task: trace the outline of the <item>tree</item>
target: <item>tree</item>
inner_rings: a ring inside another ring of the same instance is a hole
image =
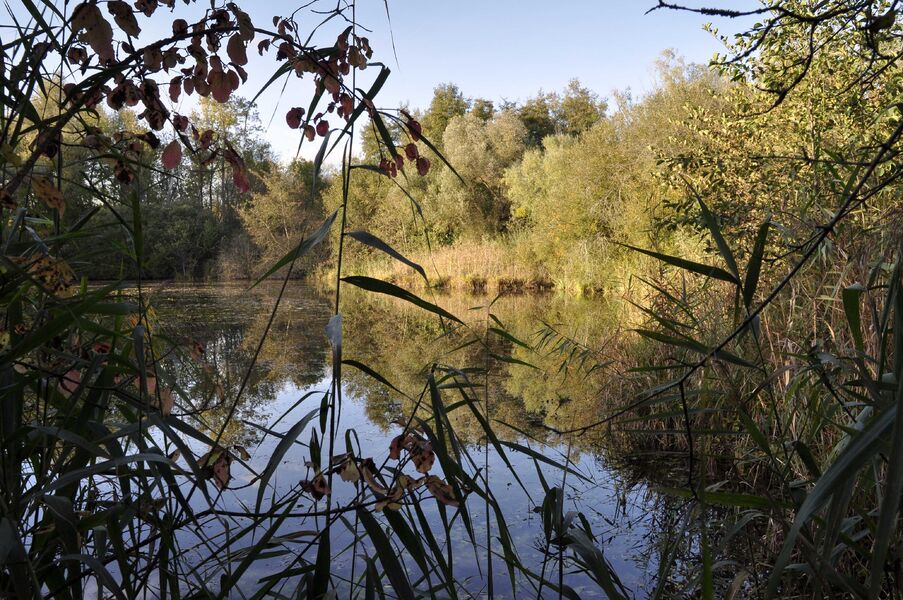
[[[502,177],[505,169],[520,160],[526,146],[527,132],[521,121],[511,111],[497,114],[492,120],[485,122],[471,114],[456,117],[450,121],[443,137],[443,143],[447,157],[461,176],[463,182],[449,169],[443,169],[439,176],[438,199],[436,206],[439,219],[447,224],[450,229],[460,235],[478,238],[485,235],[491,236],[503,231],[509,218],[509,204],[502,185]]]
[[[544,94],[541,89],[536,96],[528,100],[517,109],[517,114],[527,131],[528,143],[531,147],[540,147],[544,138],[555,133],[556,126],[553,114],[555,103],[555,94]]]
[[[264,189],[251,195],[251,200],[240,212],[240,217],[245,229],[259,250],[260,265],[273,264],[289,252],[315,224],[323,219],[323,208],[319,193],[324,185],[323,179],[315,172],[313,163],[299,158],[285,167],[277,166],[263,178]]]
[[[577,135],[587,130],[604,117],[607,106],[605,102],[599,99],[597,95],[581,85],[578,79],[572,79],[561,96],[557,98],[553,108],[553,118],[555,122],[556,132],[569,135]]]
[[[471,103],[470,114],[472,114],[479,119],[485,122],[490,120],[494,115],[496,111],[493,102],[489,100],[481,98],[475,98]]]
[[[427,138],[436,142],[441,142],[445,130],[452,118],[463,115],[467,112],[470,103],[463,95],[459,88],[454,83],[444,83],[436,87],[429,107],[420,119],[423,129],[423,133]]]

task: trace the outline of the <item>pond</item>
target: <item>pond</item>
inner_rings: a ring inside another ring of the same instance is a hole
[[[212,583],[236,576],[248,597],[264,583],[285,594],[313,568],[327,507],[348,505],[359,493],[384,531],[391,506],[377,511],[378,493],[363,483],[333,476],[331,495],[318,496],[317,468],[329,464],[329,431],[336,431],[333,457],[350,451],[359,459],[372,458],[387,481],[397,475],[389,447],[414,414],[428,422],[432,413],[427,382],[432,372],[438,396],[448,410],[446,420],[460,444],[457,456],[475,481],[484,482],[501,514],[475,491],[466,496],[462,509],[441,504],[423,489],[405,495],[400,510],[421,526],[415,535],[426,546],[423,527],[428,527],[456,580],[458,597],[559,597],[551,588],[541,589],[526,570],[571,587],[581,598],[606,597],[602,590],[571,558],[559,564],[557,546],[544,533],[542,507],[547,488],[564,488],[562,511],[590,528],[598,548],[631,597],[646,598],[656,584],[660,561],[680,562],[668,537],[679,517],[681,500],[659,493],[618,450],[617,440],[602,428],[565,436],[555,433],[596,420],[613,401],[619,401],[625,374],[616,372],[611,353],[618,335],[617,310],[602,300],[566,299],[552,295],[480,296],[423,296],[464,321],[462,326],[399,299],[342,286],[341,391],[337,422],[320,421],[317,412],[331,396],[332,352],[327,332],[335,296],[305,283],[290,282],[273,314],[281,286],[269,283],[250,289],[242,285],[189,286],[153,283],[140,291],[151,308],[151,332],[180,350],[163,359],[176,399],[170,422],[186,421],[229,450],[228,483],[217,472],[198,491],[192,482],[182,488],[200,517],[178,535],[193,564],[193,577]],[[357,541],[353,531],[364,531],[356,512],[348,511],[330,529],[332,583],[338,597],[348,597],[353,582],[361,583],[368,559],[380,555],[368,537]],[[420,559],[397,534],[388,537],[415,588],[425,593],[435,582],[416,568]],[[522,568],[508,570],[501,541],[500,515]],[[272,536],[246,572],[235,574],[233,570],[264,535]],[[282,521],[258,514],[291,498],[295,504]],[[196,461],[212,447],[192,439],[187,443]],[[489,439],[475,412],[487,417],[497,439]],[[404,468],[411,479],[425,476],[412,463]],[[271,462],[276,467],[261,490],[261,476]],[[438,459],[428,473],[447,477]]]

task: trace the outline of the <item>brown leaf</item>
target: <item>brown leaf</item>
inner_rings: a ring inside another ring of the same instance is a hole
[[[108,11],[112,14],[117,25],[127,34],[134,37],[138,36],[141,30],[130,6],[125,2],[121,0],[110,0],[107,4]]]
[[[172,390],[168,387],[163,386],[160,390],[159,410],[163,416],[167,416],[171,415],[174,404],[174,396]]]
[[[232,91],[232,85],[227,74],[220,70],[211,70],[208,75],[206,81],[210,87],[210,91],[214,98],[217,102],[224,103],[228,101]]]
[[[227,53],[231,61],[237,65],[245,65],[248,61],[245,44],[240,34],[236,33],[231,36],[227,44]]]
[[[435,460],[435,455],[432,449],[430,441],[416,441],[410,451],[412,460],[418,472],[425,474],[432,468]]]
[[[451,485],[447,483],[439,477],[432,476],[427,478],[426,485],[431,494],[435,497],[438,502],[446,505],[455,507],[460,506],[460,501],[455,497]]]
[[[36,196],[50,208],[58,210],[62,216],[65,211],[65,202],[62,193],[52,184],[46,179],[39,176],[32,177],[32,188]]]
[[[169,87],[169,92],[170,98],[173,103],[178,102],[181,93],[182,87],[182,79],[179,75],[171,80]]]
[[[389,450],[389,458],[393,460],[399,460],[403,441],[405,437],[404,434],[396,436],[390,443]]]
[[[113,38],[112,27],[104,18],[99,8],[93,2],[83,2],[74,9],[72,16],[72,30],[80,33],[80,39],[90,45],[103,63],[115,61],[115,55],[112,44]]]
[[[15,200],[12,195],[10,195],[6,189],[0,189],[0,207],[12,210],[16,209],[18,207],[18,203]]]
[[[221,490],[226,488],[231,478],[230,467],[232,458],[225,449],[218,447],[214,447],[209,451],[198,461],[198,465],[203,469],[205,478],[213,480],[217,488]]]

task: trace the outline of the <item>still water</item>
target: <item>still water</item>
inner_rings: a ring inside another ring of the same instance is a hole
[[[661,556],[666,555],[676,500],[660,494],[618,456],[616,440],[604,430],[562,437],[553,431],[594,421],[620,393],[624,375],[613,371],[609,351],[618,335],[615,312],[603,302],[543,296],[427,296],[468,324],[453,331],[436,315],[389,297],[357,291],[346,285],[342,293],[342,359],[361,363],[390,382],[397,391],[347,363],[342,370],[342,398],[335,454],[346,452],[346,438],[360,457],[372,457],[377,465],[386,462],[391,442],[411,415],[432,367],[472,369],[470,396],[479,400],[506,452],[510,468],[488,442],[479,423],[468,408],[451,409],[448,417],[477,473],[485,475],[503,513],[517,554],[523,566],[556,582],[561,578],[584,599],[605,596],[571,559],[559,566],[556,547],[548,548],[539,511],[546,485],[565,487],[564,512],[577,511],[586,518],[607,561],[632,597],[647,598],[655,582]],[[250,547],[272,523],[262,521],[245,535],[260,496],[258,474],[264,471],[286,431],[319,407],[332,382],[332,356],[326,329],[333,311],[334,295],[302,283],[291,283],[287,289],[261,346],[280,288],[269,284],[250,290],[240,285],[196,286],[154,285],[141,290],[152,309],[154,334],[175,346],[194,350],[174,354],[166,360],[176,399],[173,417],[188,420],[213,438],[222,430],[221,446],[234,449],[228,485],[223,490],[208,484],[207,497],[195,492],[191,503],[224,512],[202,520],[180,540],[193,557],[195,579],[217,582],[243,557],[238,549]],[[425,493],[420,504],[442,547],[450,549],[460,597],[486,597],[491,568],[494,597],[537,597],[536,581],[516,571],[514,588],[502,559],[496,515],[488,515],[483,499],[472,493],[465,499],[473,537],[451,506],[446,513],[451,522],[448,542],[437,502]],[[289,595],[302,565],[314,562],[317,547],[308,543],[324,522],[321,517],[293,518],[283,521],[267,551],[241,578],[241,589],[249,595],[265,581],[280,580],[275,589]],[[262,495],[264,509],[315,476],[310,466],[311,430],[320,430],[320,420],[313,418],[282,458]],[[332,527],[332,584],[339,597],[349,597],[352,579],[361,581],[364,557],[376,554],[368,543],[353,545],[354,512]],[[338,506],[354,497],[356,484],[333,478],[332,501]],[[297,511],[324,510],[328,500],[307,495]],[[440,390],[447,407],[463,397],[461,388]],[[404,567],[415,565],[414,557],[393,537]],[[211,448],[198,442],[189,444],[197,459]],[[568,474],[536,457],[571,466]],[[233,556],[224,556],[223,545],[233,537]],[[516,451],[516,446],[530,448],[534,454]],[[423,591],[429,584],[411,579]],[[542,597],[559,597],[547,588]],[[510,337],[496,333],[504,326]]]

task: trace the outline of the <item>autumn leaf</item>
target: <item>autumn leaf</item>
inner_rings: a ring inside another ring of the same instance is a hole
[[[305,480],[300,482],[302,489],[312,495],[315,500],[319,500],[323,497],[330,494],[331,491],[325,477],[321,474],[317,474],[312,480]]]
[[[184,19],[180,18],[174,20],[172,24],[172,33],[176,36],[181,35],[187,33],[188,29],[188,22]]]
[[[237,153],[231,145],[227,141],[227,146],[223,156],[232,168],[233,174],[233,184],[242,192],[248,192],[250,188],[250,182],[248,178],[247,168],[243,159]]]
[[[121,0],[110,0],[107,5],[108,10],[113,17],[117,25],[127,34],[134,37],[138,36],[141,30],[130,6],[125,2]]]
[[[31,276],[48,290],[60,296],[66,297],[74,295],[78,289],[78,281],[74,273],[67,263],[47,254],[36,257],[9,257],[13,262],[26,269]]]
[[[403,433],[402,435],[395,436],[390,443],[389,450],[389,458],[393,460],[399,460],[402,446],[405,437]]]
[[[203,474],[206,479],[212,479],[217,488],[221,490],[225,489],[231,479],[230,466],[233,459],[226,450],[220,447],[214,447],[204,455],[198,462],[199,466],[203,469]]]
[[[456,507],[460,505],[460,501],[455,497],[451,485],[447,483],[439,477],[432,476],[427,478],[426,484],[427,488],[437,501],[445,505]]]
[[[65,202],[62,193],[56,187],[43,177],[36,176],[32,178],[32,188],[36,196],[50,208],[58,210],[61,215],[65,212]]]
[[[160,391],[160,395],[158,407],[162,416],[170,416],[174,405],[174,396],[172,390],[168,387],[163,386]]]
[[[179,99],[182,88],[182,77],[178,76],[173,78],[170,82],[169,89],[169,93],[171,101],[175,103]]]
[[[172,170],[180,165],[182,158],[182,148],[180,143],[178,140],[174,140],[167,145],[162,154],[162,163],[164,168],[168,170]]]
[[[78,388],[81,383],[82,377],[81,371],[76,369],[71,369],[61,378],[58,389],[65,398],[69,398]]]
[[[231,36],[227,44],[227,53],[231,61],[237,65],[245,65],[248,61],[245,44],[242,38],[241,34],[237,33]]]
[[[356,482],[361,479],[361,474],[353,458],[349,458],[339,473],[342,480],[346,482]]]
[[[301,124],[301,119],[304,117],[305,109],[301,107],[293,107],[287,112],[286,117],[286,121],[289,127],[293,129],[298,129]]]
[[[16,209],[18,206],[18,204],[12,196],[8,193],[6,189],[0,189],[0,207],[12,210]]]
[[[410,450],[411,458],[418,472],[425,474],[432,468],[435,460],[435,454],[432,449],[430,441],[420,440],[415,443]]]
[[[112,44],[113,38],[112,27],[104,18],[99,8],[93,2],[83,2],[74,8],[72,18],[72,30],[80,33],[80,39],[91,46],[103,63],[115,61],[115,55]]]

